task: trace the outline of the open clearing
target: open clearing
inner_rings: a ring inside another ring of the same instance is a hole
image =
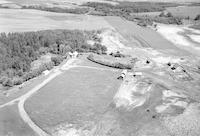
[[[20,117],[18,112],[17,105],[11,105],[13,106],[5,107],[0,109],[0,136],[37,136],[31,128],[25,123],[23,121]]]
[[[162,35],[168,40],[172,42],[172,43],[180,48],[187,50],[189,53],[190,51],[192,55],[193,54],[197,56],[199,56],[200,47],[197,41],[194,41],[196,40],[200,40],[198,38],[194,39],[191,38],[196,37],[194,36],[198,37],[200,35],[196,32],[200,32],[200,31],[191,29],[188,30],[187,28],[179,26],[169,25],[159,24],[158,27],[158,32]],[[191,35],[192,34],[194,35]]]
[[[0,9],[0,32],[14,32],[33,31],[51,29],[74,29],[89,30],[105,28],[111,28],[111,27],[102,17],[98,17],[87,15],[80,15],[68,14],[58,13],[48,12],[36,10],[24,9],[26,10],[18,9]]]
[[[65,122],[71,124],[79,124],[80,127],[83,127],[84,124],[93,123],[100,117],[102,113],[106,111],[112,101],[112,98],[115,93],[116,92],[120,82],[116,79],[118,74],[109,70],[102,70],[89,68],[85,68],[81,67],[82,68],[73,68],[65,72],[53,80],[39,91],[38,93],[28,100],[25,104],[25,108],[30,116],[35,122],[37,124],[41,127],[49,132],[59,124]]]
[[[188,17],[188,16],[192,19],[194,19],[199,13],[200,15],[200,6],[180,6],[176,7],[171,7],[167,8],[167,11],[171,12],[173,16],[178,17]]]
[[[137,25],[136,23],[124,20],[118,17],[105,17],[106,20],[125,38],[126,38],[129,43],[128,42],[128,46],[133,47],[138,47],[151,48],[155,49],[159,51],[165,52],[167,54],[175,55],[177,56],[182,55],[180,56],[190,55],[190,53],[182,49],[177,47],[163,37],[159,34],[153,30],[149,28],[144,28]],[[139,40],[139,44],[138,42]]]

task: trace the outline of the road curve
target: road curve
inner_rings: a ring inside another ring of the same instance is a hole
[[[18,105],[19,113],[21,117],[24,121],[26,123],[40,136],[48,136],[48,134],[35,124],[31,119],[27,113],[24,108],[24,104],[26,100],[30,97],[36,92],[44,86],[53,79],[57,76],[61,74],[61,72],[60,71],[56,71],[58,72],[54,73],[40,84],[27,93],[21,97],[19,102]]]
[[[49,82],[62,73],[61,70],[62,66],[60,67],[59,67],[53,70],[53,73],[46,79],[40,84],[35,87],[25,94],[9,102],[2,105],[0,105],[0,108],[4,108],[3,107],[11,105],[19,101],[18,106],[19,113],[24,122],[28,124],[33,130],[36,133],[40,136],[49,136],[49,134],[48,134],[33,122],[27,113],[24,108],[24,104],[27,99],[29,98],[35,93]],[[67,70],[71,68],[72,68],[72,66],[76,59],[70,59],[70,61],[69,59],[65,65],[64,63],[65,70]]]

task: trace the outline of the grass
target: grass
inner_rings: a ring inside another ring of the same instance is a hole
[[[196,136],[200,134],[200,119],[199,112],[200,114],[199,108],[199,104],[195,103],[191,104],[190,104],[184,112],[184,113],[174,117],[168,117],[164,118],[164,124],[167,128],[169,131],[171,135],[182,136]]]
[[[187,55],[188,53],[181,49],[175,46],[174,45],[159,34],[153,30],[146,28],[141,27],[136,24],[136,23],[128,21],[125,21],[118,17],[105,17],[106,20],[129,42],[128,45],[132,47],[141,47],[157,49],[157,50],[162,51],[168,54],[172,54],[177,56],[180,55]],[[136,38],[139,43],[140,44],[135,44],[135,40]]]
[[[190,26],[191,28],[195,29],[200,30],[200,24],[197,24]]]
[[[0,23],[1,27],[0,32],[14,32],[35,31],[39,30],[56,29],[72,29],[91,30],[105,28],[111,28],[111,26],[101,17],[82,15],[66,14],[60,13],[48,12],[36,10],[26,9],[0,9],[0,18],[1,22]]]
[[[19,115],[17,107],[17,105],[11,105],[13,106],[8,106],[1,109],[0,110],[0,135],[3,136],[37,136],[27,124],[23,122],[23,121]]]
[[[118,75],[117,73],[107,70],[106,71],[84,68],[74,68],[67,71],[52,81],[44,87],[36,94],[25,103],[25,108],[32,119],[40,126],[44,129],[50,132],[52,127],[53,128],[59,124],[65,122],[75,124],[83,125],[89,121],[95,122],[103,112],[105,112],[112,100],[112,98],[116,91],[119,85],[119,81],[116,79]]]
[[[167,11],[171,12],[173,16],[177,17],[186,18],[187,18],[189,15],[190,19],[194,19],[200,12],[200,6],[182,6],[178,7],[170,7],[166,9]]]

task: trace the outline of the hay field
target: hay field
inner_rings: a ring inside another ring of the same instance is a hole
[[[70,14],[56,13],[41,11],[37,10],[23,9],[25,10],[19,9],[0,9],[0,32],[14,32],[33,31],[51,29],[74,29],[89,30],[105,28],[110,28],[111,26],[101,17],[92,16],[86,15],[78,15]]]
[[[25,104],[25,108],[28,113],[33,120],[41,127],[51,133],[51,130],[55,128],[58,124],[65,123],[74,124],[80,126],[78,127],[83,127],[84,125],[88,125],[95,122],[107,109],[112,101],[112,98],[117,90],[119,86],[120,82],[116,79],[118,74],[109,70],[103,70],[84,68],[72,68],[64,73],[53,80],[39,91],[39,92],[29,99],[27,101]]]

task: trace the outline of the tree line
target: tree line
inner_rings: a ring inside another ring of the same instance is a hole
[[[6,86],[11,86],[19,84],[32,78],[38,75],[43,71],[47,69],[51,69],[54,65],[58,65],[62,61],[65,54],[70,51],[88,52],[101,53],[106,53],[107,48],[98,43],[94,45],[89,45],[86,40],[101,40],[96,37],[97,33],[94,31],[90,31],[68,30],[46,30],[44,31],[31,32],[15,33],[1,33],[0,36],[0,83]],[[36,60],[42,55],[49,52],[58,56],[57,58],[52,58],[52,63],[45,64],[38,69],[34,71],[31,70],[31,63]]]

